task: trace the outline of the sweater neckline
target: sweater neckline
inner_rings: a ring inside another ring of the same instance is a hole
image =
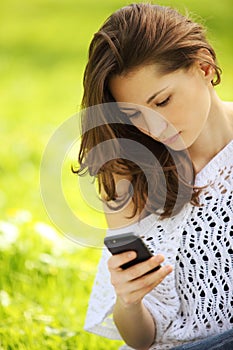
[[[205,184],[203,182],[206,184],[211,180],[216,176],[216,170],[218,170],[228,165],[230,161],[231,161],[231,165],[233,165],[233,160],[232,162],[231,159],[230,155],[232,155],[233,153],[233,138],[229,143],[224,146],[210,161],[196,174],[195,183],[195,185],[201,185]]]

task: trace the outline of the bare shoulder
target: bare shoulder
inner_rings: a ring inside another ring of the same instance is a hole
[[[227,115],[229,127],[229,130],[232,130],[232,138],[233,136],[233,102],[229,101],[228,102],[224,102],[225,110]]]
[[[116,188],[117,196],[117,201],[110,201],[104,204],[104,210],[107,222],[109,228],[115,229],[125,227],[137,221],[139,217],[139,212],[132,218],[134,208],[134,204],[130,195],[131,189],[130,190],[131,184],[131,178],[126,176],[122,176],[117,174],[113,174],[114,179]],[[104,200],[107,196],[102,189],[101,196]]]
[[[233,115],[233,101],[225,101],[224,103],[226,107],[227,110],[232,117]]]

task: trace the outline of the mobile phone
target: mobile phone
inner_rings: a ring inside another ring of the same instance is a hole
[[[122,269],[126,269],[136,264],[147,260],[153,256],[153,255],[149,250],[140,237],[136,235],[132,232],[128,232],[130,233],[127,233],[115,235],[105,237],[104,242],[105,245],[108,249],[113,255],[118,254],[129,251],[134,251],[138,254],[137,255],[135,259],[122,265],[121,267]],[[149,273],[158,270],[161,266],[156,267],[147,273]]]

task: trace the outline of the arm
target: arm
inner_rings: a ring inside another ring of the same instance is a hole
[[[114,321],[122,337],[126,342],[129,345],[138,349],[147,349],[153,342],[155,338],[156,332],[155,324],[153,320],[151,315],[142,302],[129,306],[125,306],[118,298],[114,310]]]
[[[156,329],[155,322],[148,310],[144,306],[142,301],[144,296],[160,283],[172,270],[172,266],[165,266],[154,272],[147,275],[144,274],[160,264],[165,258],[161,255],[157,255],[146,261],[124,270],[119,267],[126,262],[134,259],[136,252],[127,252],[113,256],[109,260],[108,265],[111,275],[111,281],[115,289],[117,297],[117,301],[115,305],[113,313],[114,321],[122,337],[128,345],[137,349],[144,350],[148,349],[154,341],[156,334]]]
[[[144,296],[148,293],[164,279],[172,270],[171,266],[161,268],[157,271],[147,275],[144,274],[161,263],[164,259],[163,255],[158,255],[142,263],[136,265],[123,271],[119,266],[135,258],[135,252],[128,252],[113,256],[109,259],[108,266],[111,276],[111,281],[116,293],[117,299],[113,312],[114,321],[122,337],[129,346],[139,350],[145,350],[149,348],[154,341],[156,334],[156,328],[154,319],[142,302]],[[117,228],[128,225],[139,218],[137,217],[130,221],[126,217],[131,215],[133,203],[129,202],[120,212],[107,210],[106,215],[107,221],[110,228]]]

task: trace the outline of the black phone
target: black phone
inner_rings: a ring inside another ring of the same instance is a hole
[[[140,237],[136,235],[132,232],[128,232],[130,233],[127,233],[115,235],[105,237],[104,242],[105,245],[112,254],[118,254],[129,251],[134,251],[138,254],[137,255],[135,259],[122,265],[121,267],[122,269],[126,269],[136,264],[144,261],[147,260],[153,256],[153,255],[149,250]],[[161,266],[156,267],[147,273],[149,273],[158,270]]]

